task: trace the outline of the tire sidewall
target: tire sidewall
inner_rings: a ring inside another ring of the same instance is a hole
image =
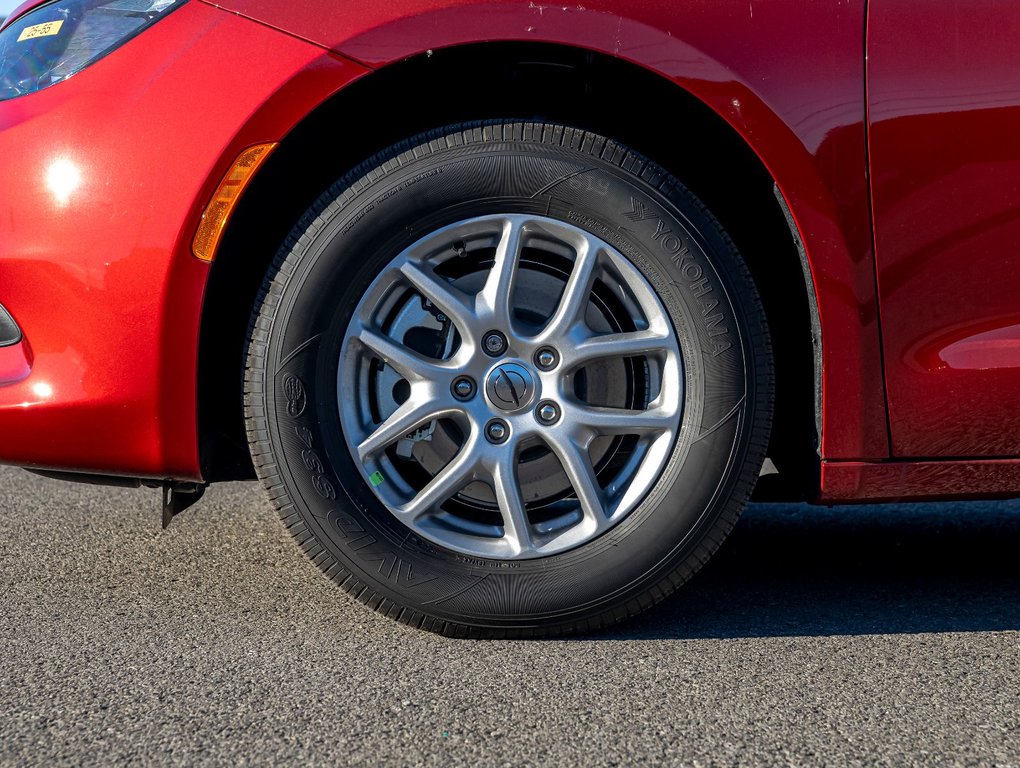
[[[753,394],[761,364],[747,338],[757,300],[733,248],[697,201],[659,169],[646,161],[639,170],[579,147],[553,145],[539,140],[487,139],[483,130],[480,141],[445,147],[433,140],[355,172],[332,189],[296,232],[271,289],[280,300],[271,310],[266,355],[255,359],[262,367],[268,439],[293,504],[320,545],[362,583],[399,604],[436,617],[481,625],[508,626],[593,614],[643,593],[686,560],[733,506],[733,493],[747,460],[755,419]],[[630,514],[602,536],[576,549],[536,560],[500,561],[462,555],[423,539],[397,521],[378,500],[345,444],[337,399],[337,373],[345,328],[361,297],[381,269],[405,247],[441,226],[488,213],[528,213],[547,216],[581,227],[614,246],[646,276],[666,308],[681,346],[685,392],[682,429],[659,482]]]

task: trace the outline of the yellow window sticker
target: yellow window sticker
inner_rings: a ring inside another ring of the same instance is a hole
[[[64,23],[64,20],[59,20],[26,27],[18,38],[18,42],[22,42],[39,38],[58,35]]]

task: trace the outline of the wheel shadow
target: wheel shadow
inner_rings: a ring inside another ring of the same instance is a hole
[[[1020,501],[821,508],[804,505],[751,505],[726,543],[704,569],[676,595],[637,619],[602,636],[612,639],[682,639],[964,632],[1020,630]]]

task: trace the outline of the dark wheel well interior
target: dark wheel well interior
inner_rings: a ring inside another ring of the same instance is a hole
[[[748,262],[764,302],[773,338],[777,380],[776,423],[769,455],[779,472],[782,497],[811,496],[817,484],[817,451],[811,311],[797,247],[776,197],[772,178],[740,137],[707,107],[671,83],[630,64],[589,52],[557,46],[488,44],[434,52],[370,74],[317,109],[283,141],[246,194],[231,223],[211,273],[203,319],[199,369],[200,429],[204,470],[209,481],[254,477],[247,450],[242,413],[242,372],[249,318],[266,270],[289,231],[320,194],[357,163],[401,139],[445,124],[485,118],[547,119],[589,129],[621,141],[665,166],[694,192],[720,220]],[[664,115],[683,115],[683,121],[664,119]]]

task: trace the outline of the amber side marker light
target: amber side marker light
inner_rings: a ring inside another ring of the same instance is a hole
[[[199,259],[209,262],[214,260],[227,225],[243,193],[258,170],[277,146],[277,143],[258,145],[248,148],[241,153],[219,186],[204,212],[193,242],[193,253]]]

